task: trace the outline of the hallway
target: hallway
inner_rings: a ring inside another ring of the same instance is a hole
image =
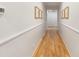
[[[45,35],[40,44],[35,55],[36,56],[50,57],[52,56],[55,57],[68,57],[69,55],[69,54],[61,38],[60,37],[59,32],[58,34],[58,30],[57,30],[51,29],[53,30],[47,30]]]
[[[34,56],[39,57],[57,57],[70,57],[79,56],[79,25],[79,2],[77,3],[78,2],[71,3],[73,2],[0,2],[0,57],[30,57]]]

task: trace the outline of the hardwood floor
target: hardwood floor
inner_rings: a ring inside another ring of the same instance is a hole
[[[35,55],[37,57],[65,57],[69,56],[69,54],[63,42],[58,33],[58,31],[54,30],[49,30],[47,31],[45,36],[40,44],[40,46],[39,46],[37,51]]]

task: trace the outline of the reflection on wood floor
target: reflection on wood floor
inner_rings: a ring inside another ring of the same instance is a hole
[[[65,57],[69,56],[69,54],[63,42],[58,33],[58,31],[54,30],[48,30],[44,38],[40,44],[40,46],[39,46],[37,51],[35,55],[35,56],[42,57],[53,57],[51,56],[56,57]]]

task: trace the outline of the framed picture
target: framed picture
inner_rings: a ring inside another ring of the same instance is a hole
[[[64,10],[64,12],[65,14],[64,13],[65,19],[69,19],[69,7],[66,7]]]
[[[43,17],[43,11],[41,11],[41,20]]]
[[[41,9],[36,6],[35,5],[34,12],[34,18],[37,19],[42,19],[43,15],[43,13]]]
[[[61,18],[64,19],[65,15],[64,14],[64,10],[62,10],[61,13]]]
[[[40,19],[44,18],[43,17],[43,12],[40,8]]]
[[[35,5],[34,12],[34,17],[35,19],[39,19],[39,13],[40,11],[38,7],[36,6]]]

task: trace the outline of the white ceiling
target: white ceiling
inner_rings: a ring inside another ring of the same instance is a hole
[[[51,10],[49,9],[56,10],[60,7],[61,3],[62,2],[43,2],[44,5],[46,9]]]

